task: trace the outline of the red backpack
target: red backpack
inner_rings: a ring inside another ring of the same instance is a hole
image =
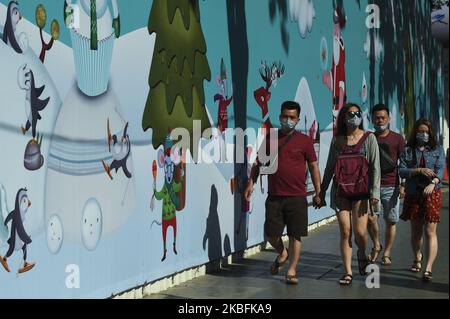
[[[369,194],[369,178],[368,174],[369,168],[368,162],[365,155],[360,152],[361,147],[367,138],[371,133],[367,131],[355,146],[343,146],[341,152],[336,159],[335,168],[335,174],[334,178],[337,185],[337,196],[350,197]]]

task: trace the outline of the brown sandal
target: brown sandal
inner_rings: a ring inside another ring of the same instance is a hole
[[[425,271],[423,274],[423,281],[427,282],[431,282],[433,278],[432,272],[430,271]]]
[[[298,277],[297,279],[296,275],[286,275],[285,280],[286,284],[293,285],[297,285],[298,283]]]
[[[351,284],[353,280],[353,276],[350,274],[346,274],[344,275],[340,278],[339,283],[342,286],[347,286],[351,285]]]
[[[414,259],[413,264],[411,267],[411,271],[415,273],[416,273],[420,272],[422,268],[422,263],[421,265],[422,260],[415,260]]]
[[[382,257],[381,265],[384,266],[390,266],[392,264],[392,260],[390,256],[386,256],[386,255]]]
[[[370,263],[375,263],[377,260],[382,250],[383,250],[383,247],[380,243],[380,248],[376,250],[374,246],[371,250],[371,253],[369,254],[368,259]]]
[[[276,275],[278,274],[281,267],[287,262],[289,257],[289,253],[287,249],[285,248],[287,252],[287,256],[285,260],[283,262],[279,262],[279,254],[275,259],[275,260],[272,264],[270,270],[272,275]]]

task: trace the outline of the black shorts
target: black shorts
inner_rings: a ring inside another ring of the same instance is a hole
[[[282,237],[285,226],[287,226],[287,235],[293,237],[299,241],[303,237],[308,235],[308,206],[306,197],[300,196],[271,196],[269,195],[266,200],[265,204],[266,212],[266,217],[264,226],[264,230],[267,237]]]

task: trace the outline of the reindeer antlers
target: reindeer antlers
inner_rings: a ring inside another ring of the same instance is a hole
[[[270,86],[274,80],[281,78],[284,74],[285,70],[285,68],[281,61],[275,62],[272,63],[272,66],[268,66],[266,61],[261,61],[261,66],[259,70],[260,75],[264,82],[266,82],[268,86]]]
[[[261,61],[261,66],[259,70],[259,72],[264,82],[269,83],[271,78],[272,70],[267,66],[267,62],[265,62]]]

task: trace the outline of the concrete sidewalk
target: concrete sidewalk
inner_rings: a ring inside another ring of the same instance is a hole
[[[449,197],[448,188],[444,188],[443,205],[440,224],[438,228],[439,253],[433,268],[434,281],[427,283],[422,282],[421,277],[422,273],[416,274],[409,271],[413,259],[410,246],[410,232],[409,223],[400,221],[398,225],[397,237],[392,254],[393,264],[388,267],[381,267],[380,289],[367,289],[365,283],[365,278],[358,275],[355,244],[354,249],[353,267],[354,277],[353,284],[348,287],[341,287],[337,282],[344,272],[339,251],[339,230],[337,222],[322,227],[310,233],[310,236],[304,239],[301,260],[297,269],[299,280],[299,285],[295,286],[286,285],[283,280],[285,275],[283,271],[277,276],[270,276],[269,268],[275,257],[273,250],[268,250],[227,266],[215,272],[185,283],[181,285],[147,297],[151,299],[165,298],[202,299],[214,298],[233,299],[287,299],[291,298],[300,299],[318,298],[339,299],[363,299],[376,298],[399,299],[405,298],[434,299],[449,299],[449,226],[448,207]],[[384,236],[384,222],[380,222],[383,236]],[[368,244],[367,253],[371,247],[371,243]]]

